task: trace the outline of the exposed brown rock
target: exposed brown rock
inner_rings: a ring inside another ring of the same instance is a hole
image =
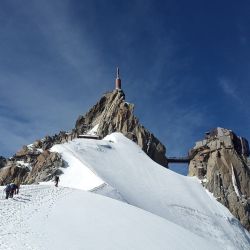
[[[195,147],[191,151],[192,160],[190,161],[189,170],[189,175],[193,176],[194,175],[201,179],[204,186],[216,197],[219,202],[228,207],[234,216],[239,219],[243,226],[245,226],[250,232],[250,169],[247,163],[248,162],[247,158],[249,155],[249,149],[247,140],[237,136],[231,131],[226,129],[218,128],[207,134],[206,137],[203,141],[197,142]]]
[[[53,179],[54,176],[61,173],[62,172],[58,169],[63,166],[63,161],[61,157],[58,153],[54,152],[49,152],[51,151],[46,150],[38,156],[35,163],[33,164],[31,172],[30,172],[25,181],[25,183],[36,183]]]
[[[144,127],[140,124],[138,119],[134,116],[134,105],[129,103],[125,102],[125,97],[124,93],[120,90],[115,90],[112,92],[110,92],[104,95],[97,104],[92,107],[84,116],[80,116],[76,122],[75,129],[78,134],[84,134],[98,124],[97,135],[104,137],[109,134],[115,132],[120,132],[130,139],[136,142],[143,150],[146,153],[155,161],[161,165],[166,166],[167,162],[165,154],[166,150],[163,144],[151,133]]]
[[[40,140],[36,140],[33,144],[34,148],[42,148],[42,141]]]
[[[24,184],[29,184],[36,183],[44,181],[48,181],[54,178],[54,176],[63,173],[59,168],[65,166],[63,161],[61,157],[58,153],[46,150],[43,152],[32,156],[32,161],[29,158],[30,151],[25,149],[25,148],[18,153],[17,159],[14,157],[6,163],[4,167],[0,169],[0,185],[5,185],[8,183],[19,181],[17,182]],[[24,153],[25,151],[27,154],[26,156]],[[21,157],[21,162],[20,159],[19,157]]]
[[[28,174],[29,170],[27,167],[22,167],[18,166],[15,162],[9,161],[6,166],[0,169],[0,185],[5,185],[12,182],[22,183],[24,181]]]

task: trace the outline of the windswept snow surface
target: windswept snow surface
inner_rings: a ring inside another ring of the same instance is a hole
[[[80,149],[76,144],[77,152],[76,154],[67,144],[69,143],[65,144],[59,145],[55,145],[52,149],[52,151],[55,151],[59,153],[63,156],[63,158],[67,165],[65,169],[65,167],[61,170],[65,173],[60,177],[60,185],[61,185],[65,187],[71,187],[84,190],[90,190],[95,188],[104,184],[104,181],[96,175],[93,171],[86,167],[84,163],[78,158],[78,154],[83,154],[84,156],[85,150]]]
[[[78,188],[82,185],[83,179],[77,178],[77,174],[73,174],[74,168],[88,169],[91,170],[91,174],[99,177],[103,183],[92,183],[100,190],[104,182],[112,188],[121,196],[121,199],[132,205],[157,215],[163,218],[167,221],[179,226],[204,239],[204,244],[211,242],[217,245],[221,249],[250,249],[250,235],[240,224],[227,209],[210,196],[195,177],[189,177],[183,176],[164,168],[153,161],[134,143],[119,133],[114,133],[101,140],[76,139],[68,143],[54,146],[52,150],[61,153],[64,159],[69,166],[61,177],[61,184],[69,187]],[[75,159],[80,164],[75,164]],[[193,249],[186,246],[186,249]]]
[[[181,250],[186,249],[219,249],[216,245],[207,241],[183,228],[160,217],[130,205],[102,196],[85,191],[61,187],[57,188],[53,186],[32,185],[30,186],[22,186],[20,194],[9,200],[0,200],[0,212],[1,216],[0,225],[0,249],[3,250],[154,250],[177,249]]]

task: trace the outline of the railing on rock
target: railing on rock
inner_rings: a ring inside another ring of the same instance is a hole
[[[90,139],[99,140],[102,138],[100,136],[96,135],[82,134],[80,135],[78,135],[77,138]]]

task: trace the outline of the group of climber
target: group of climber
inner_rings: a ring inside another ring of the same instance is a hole
[[[4,190],[6,195],[5,197],[6,199],[11,198],[13,198],[13,196],[18,194],[19,193],[20,185],[19,183],[9,183],[11,184],[7,184]],[[59,176],[55,176],[54,180],[56,188],[57,187],[58,187],[59,180],[60,182]]]
[[[16,183],[9,183],[11,184],[7,184],[4,190],[6,194],[6,198],[5,196],[6,199],[11,198],[13,198],[13,196],[19,193],[20,184]]]

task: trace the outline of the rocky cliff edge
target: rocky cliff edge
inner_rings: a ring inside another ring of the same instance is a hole
[[[204,140],[197,142],[194,148],[190,152],[191,160],[189,166],[189,176],[197,176],[205,187],[215,196],[217,200],[227,207],[235,217],[239,219],[243,226],[250,231],[250,170],[248,156],[249,158],[249,146],[246,138],[238,137],[233,131],[221,128],[217,128],[206,133]]]

